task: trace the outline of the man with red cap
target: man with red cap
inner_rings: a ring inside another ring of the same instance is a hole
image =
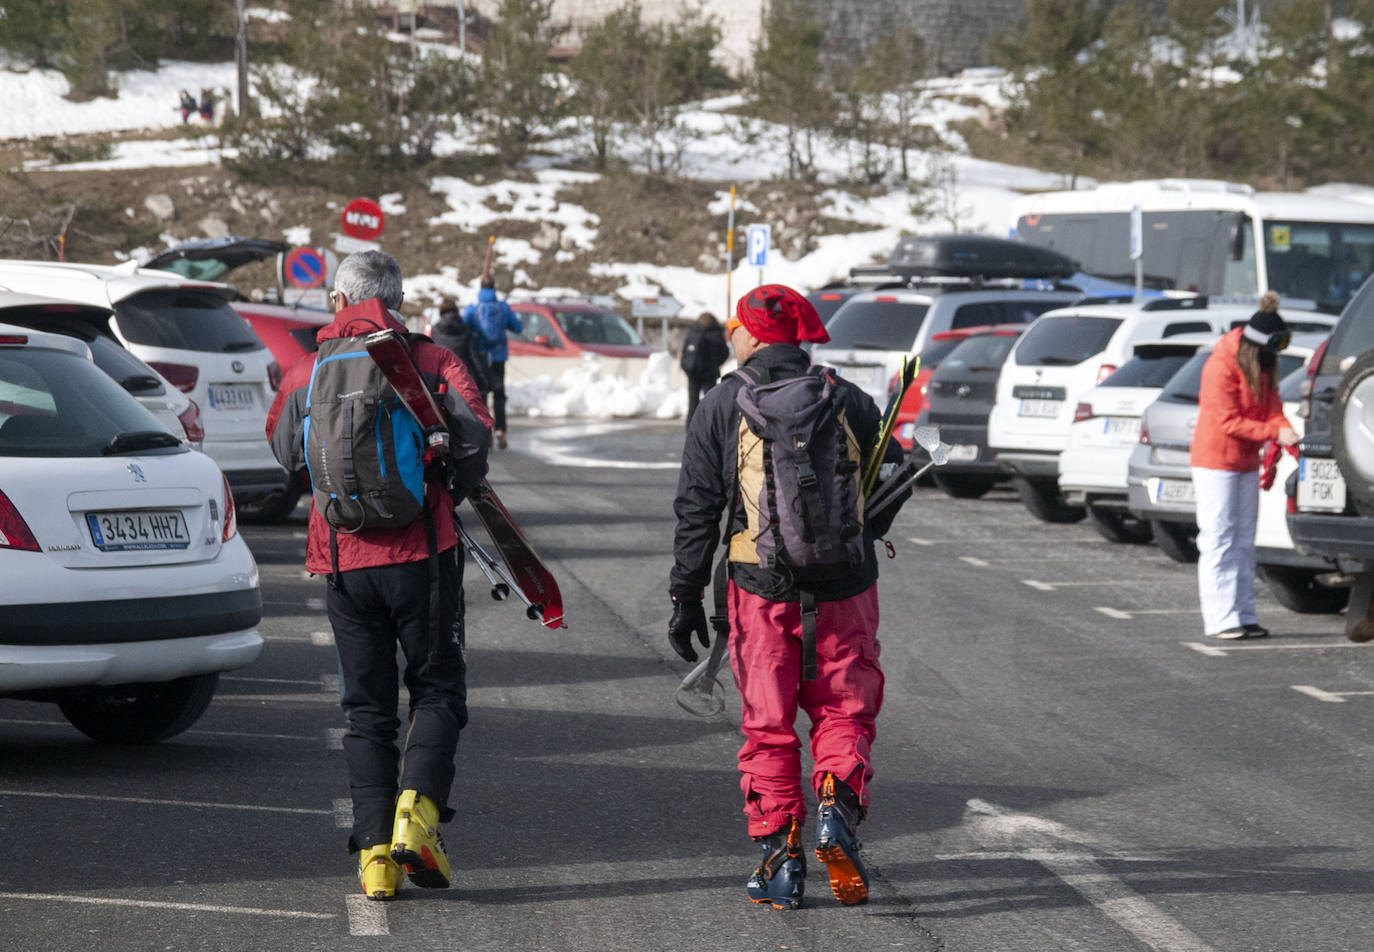
[[[830,340],[813,306],[792,288],[766,284],[741,298],[725,331],[740,367],[707,393],[689,423],[674,511],[677,519],[670,587],[673,611],[667,634],[674,650],[688,662],[698,659],[692,638],[709,647],[707,618],[702,602],[724,514],[730,547],[728,597],[730,662],[742,702],[741,727],[746,739],[738,755],[748,832],[762,850],[762,858],[746,884],[749,899],[781,909],[796,909],[802,903],[806,861],[800,838],[807,811],[802,787],[800,743],[793,725],[799,706],[811,718],[812,787],[819,803],[815,856],[825,865],[835,897],[845,905],[865,902],[869,890],[855,830],[867,811],[873,769],[870,752],[885,682],[879,665],[877,571],[873,540],[886,532],[895,508],[864,522],[853,565],[840,577],[800,589],[786,566],[740,555],[755,546],[742,544],[753,500],[741,491],[741,392],[751,384],[767,384],[809,374],[810,359],[799,344]],[[831,373],[828,378],[840,412],[865,460],[873,450],[882,418],[872,398]],[[802,601],[806,596],[815,627],[804,636]],[[902,451],[893,442],[887,458],[899,463]],[[802,665],[809,662],[814,638],[815,671]]]

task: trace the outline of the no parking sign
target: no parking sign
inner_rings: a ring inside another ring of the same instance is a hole
[[[326,267],[324,257],[315,248],[301,247],[293,250],[287,255],[283,265],[284,276],[289,284],[297,288],[306,289],[320,287],[324,282]]]

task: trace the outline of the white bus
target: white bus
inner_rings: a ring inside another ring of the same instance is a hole
[[[1278,292],[1287,306],[1338,313],[1374,269],[1374,204],[1315,191],[1310,193],[1257,192],[1248,185],[1208,180],[1166,179],[1106,184],[1090,189],[1030,194],[1013,203],[1012,237],[1065,253],[1079,261],[1083,272],[1128,284],[1135,282],[1135,263],[1130,257],[1132,207],[1140,207],[1144,286],[1167,291],[1194,291],[1221,300],[1252,300],[1268,288]]]

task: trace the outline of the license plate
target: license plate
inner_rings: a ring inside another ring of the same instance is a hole
[[[914,439],[915,423],[902,423],[898,429],[898,436],[900,440],[910,442]]]
[[[947,456],[950,461],[961,462],[969,462],[977,460],[979,453],[979,447],[975,445],[956,444],[949,447],[947,451]]]
[[[1150,490],[1150,496],[1154,502],[1169,504],[1195,504],[1195,495],[1193,485],[1190,480],[1181,480],[1156,478],[1149,480]]]
[[[86,518],[93,542],[102,551],[154,550],[161,549],[183,549],[189,546],[190,539],[188,530],[181,513],[174,510],[146,510],[140,511],[97,512],[87,513]]]
[[[1103,434],[1114,446],[1139,441],[1141,422],[1140,418],[1126,418],[1108,417],[1104,419]]]
[[[1018,413],[1021,417],[1046,418],[1053,418],[1058,416],[1063,402],[1058,400],[1030,399],[1022,399]]]
[[[1296,504],[1299,510],[1308,511],[1342,512],[1346,507],[1346,484],[1335,461],[1331,459],[1301,458],[1299,462]]]
[[[884,368],[880,366],[866,366],[840,365],[835,368],[841,377],[861,387],[872,387],[884,382]]]
[[[209,386],[209,404],[212,409],[221,410],[231,410],[252,409],[255,405],[254,388],[247,386],[213,386]]]

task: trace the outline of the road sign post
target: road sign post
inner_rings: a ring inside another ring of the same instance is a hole
[[[1130,214],[1130,258],[1134,261],[1135,281],[1135,299],[1139,300],[1143,293],[1143,221],[1141,207],[1137,204],[1132,206]]]

